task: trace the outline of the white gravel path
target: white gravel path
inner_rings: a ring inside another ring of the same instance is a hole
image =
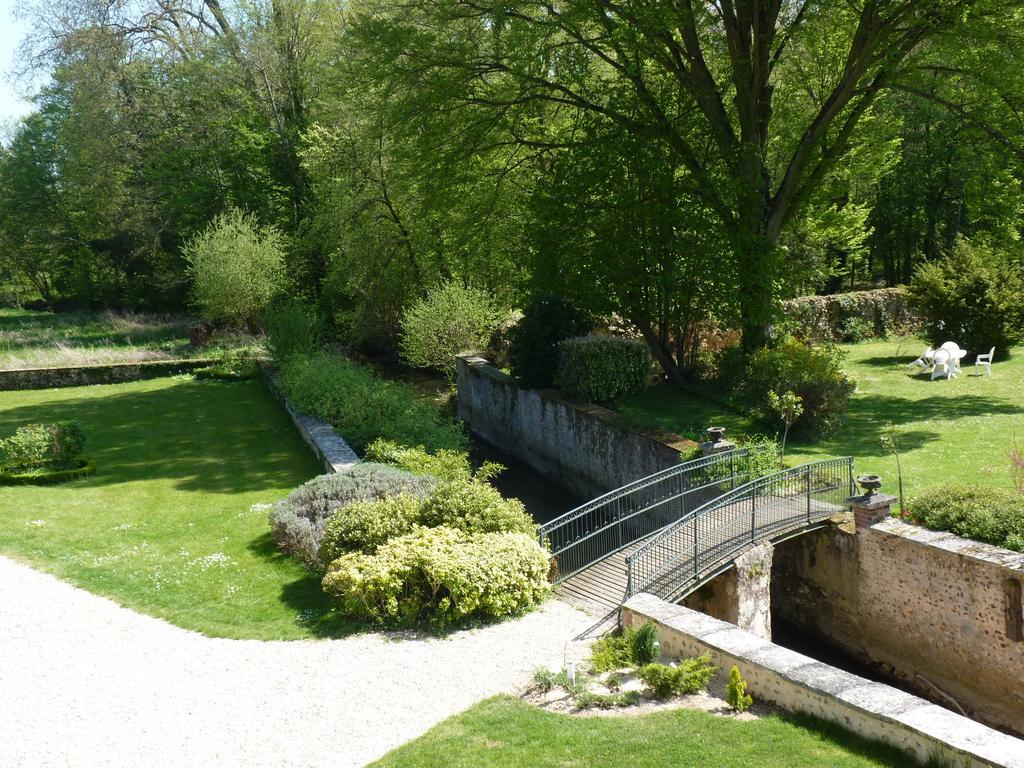
[[[560,666],[566,643],[593,623],[593,618],[556,600],[522,619],[438,639],[396,640],[380,633],[339,640],[310,642],[270,642],[211,639],[135,612],[0,556],[0,764],[2,768],[218,766],[346,767],[363,765],[481,699],[525,685],[537,665]]]

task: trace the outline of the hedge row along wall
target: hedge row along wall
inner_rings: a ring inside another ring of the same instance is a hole
[[[920,316],[910,305],[905,288],[898,287],[823,296],[806,296],[786,301],[783,306],[785,317],[797,325],[804,335],[816,340],[846,342],[881,336],[890,333],[902,334],[915,332],[923,324]]]

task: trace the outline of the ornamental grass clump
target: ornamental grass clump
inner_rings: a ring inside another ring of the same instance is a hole
[[[548,595],[548,554],[529,536],[513,533],[468,533],[444,527],[432,529],[421,528],[383,544],[374,554],[351,553],[334,560],[322,581],[325,592],[339,599],[345,613],[381,624],[407,627],[428,623],[437,628],[444,628],[473,619],[487,620],[511,615],[539,604]]]

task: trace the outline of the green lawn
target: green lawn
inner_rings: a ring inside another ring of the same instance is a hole
[[[295,639],[344,634],[352,630],[351,623],[334,613],[316,578],[277,551],[269,533],[266,512],[250,507],[275,501],[318,472],[318,467],[281,408],[260,382],[199,382],[185,376],[131,384],[0,393],[0,437],[26,422],[76,418],[86,423],[92,442],[87,454],[98,464],[95,476],[54,487],[0,487],[0,553],[30,564],[133,609],[212,636],[263,639]]]
[[[575,717],[546,712],[510,697],[496,697],[475,706],[466,712],[443,722],[418,739],[399,748],[374,765],[384,768],[432,768],[443,765],[449,768],[486,766],[490,768],[599,767],[663,768],[669,766],[712,768],[858,768],[862,766],[910,767],[917,763],[890,749],[867,742],[837,728],[818,722],[772,716],[746,722],[689,710],[664,711],[637,717]]]
[[[107,364],[195,356],[198,351],[189,344],[189,318],[145,313],[121,313],[109,311],[81,311],[57,313],[0,307],[0,369]],[[255,340],[243,334],[222,333],[215,337],[213,347],[203,351],[209,353],[224,349],[255,349]]]
[[[1009,361],[993,364],[993,377],[975,376],[973,366],[966,366],[959,379],[930,381],[927,373],[905,367],[926,345],[920,342],[904,343],[879,341],[845,346],[848,370],[859,386],[850,403],[846,423],[836,435],[813,444],[791,444],[786,457],[791,464],[829,456],[854,455],[857,473],[880,473],[889,492],[897,491],[896,461],[881,449],[880,437],[884,427],[890,421],[899,428],[905,489],[909,495],[941,483],[962,482],[1013,488],[1008,456],[1016,436],[1024,449],[1024,348],[1017,348]],[[747,419],[708,399],[659,386],[619,405],[625,421],[686,432],[715,422],[728,427],[733,434],[756,430]]]

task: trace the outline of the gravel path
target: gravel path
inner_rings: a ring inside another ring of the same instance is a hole
[[[0,556],[0,765],[4,768],[218,766],[342,767],[363,765],[485,697],[523,686],[538,665],[558,666],[568,641],[593,623],[592,618],[556,600],[522,619],[438,639],[400,640],[381,634],[367,634],[341,640],[312,642],[270,642],[211,639],[137,613]]]

